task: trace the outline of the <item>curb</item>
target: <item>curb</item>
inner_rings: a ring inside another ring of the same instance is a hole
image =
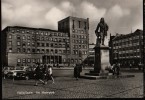
[[[87,75],[83,75],[79,77],[81,78],[94,80],[99,79],[115,79],[118,77],[113,75],[103,76],[93,76]],[[135,77],[135,75],[120,75],[118,78],[128,78]]]

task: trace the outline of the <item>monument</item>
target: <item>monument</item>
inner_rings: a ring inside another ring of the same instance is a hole
[[[109,47],[106,45],[105,47],[104,42],[106,35],[107,37],[107,32],[109,28],[107,24],[105,22],[104,18],[101,18],[99,23],[98,23],[97,27],[95,31],[96,37],[97,35],[96,46],[94,47],[95,53],[95,57],[94,66],[94,70],[90,71],[90,73],[86,73],[86,75],[100,75],[100,70],[106,67],[110,64],[109,61]]]

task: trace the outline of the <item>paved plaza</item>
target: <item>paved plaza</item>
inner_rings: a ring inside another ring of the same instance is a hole
[[[132,75],[132,74],[136,76],[134,77],[124,78],[104,79],[91,80],[87,79],[79,79],[78,81],[74,78],[73,77],[72,70],[65,70],[67,72],[72,74],[69,75],[65,74],[56,76],[55,79],[55,84],[52,84],[51,80],[49,81],[47,85],[39,84],[37,85],[39,86],[34,86],[35,82],[34,80],[15,80],[13,83],[12,79],[8,79],[2,80],[2,98],[9,99],[46,99],[72,98],[142,98],[143,96],[143,73],[139,72],[128,72],[126,71],[121,73],[123,74]],[[62,71],[62,74],[64,70],[57,70],[56,72],[54,69],[54,74],[55,74]]]

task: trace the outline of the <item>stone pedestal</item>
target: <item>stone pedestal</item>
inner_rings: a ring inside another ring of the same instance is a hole
[[[94,70],[90,71],[90,73],[85,73],[85,75],[93,75],[97,76],[101,74],[100,72],[102,68],[102,70],[106,69],[104,68],[110,65],[109,60],[109,48],[110,47],[106,46],[99,45],[94,47],[95,51],[95,57],[94,66]]]

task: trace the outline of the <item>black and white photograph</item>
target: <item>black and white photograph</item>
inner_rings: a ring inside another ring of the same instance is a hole
[[[145,98],[145,63],[145,44],[143,28],[145,21],[143,17],[145,13],[145,5],[143,0],[1,0],[1,59],[2,79],[2,99],[81,99],[122,98]]]

